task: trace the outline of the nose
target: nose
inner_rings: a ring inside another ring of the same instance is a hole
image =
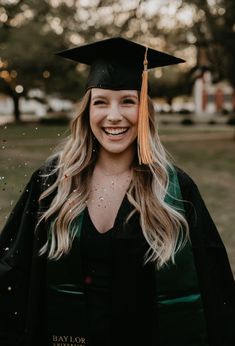
[[[118,106],[119,105],[113,105],[109,108],[107,116],[107,120],[111,122],[117,122],[121,120],[122,120],[122,115]]]

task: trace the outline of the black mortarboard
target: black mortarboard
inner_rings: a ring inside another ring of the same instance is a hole
[[[103,40],[66,50],[57,53],[57,55],[82,63],[86,64],[91,66],[89,77],[87,83],[86,89],[94,88],[98,88],[116,90],[140,90],[138,133],[138,148],[139,164],[149,164],[153,163],[153,152],[151,147],[149,122],[148,99],[148,69],[186,62],[184,60],[157,50],[152,49],[121,37],[116,37]]]
[[[116,90],[141,90],[144,54],[147,47],[121,37],[116,37],[65,50],[57,53],[57,55],[85,64],[90,65],[91,67],[86,89],[94,87]],[[147,56],[148,62],[148,69],[180,63],[185,61],[184,60],[162,52],[149,48]]]

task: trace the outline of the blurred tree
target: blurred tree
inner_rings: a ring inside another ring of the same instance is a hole
[[[235,87],[235,76],[234,72],[235,52],[235,0],[184,0],[179,7],[179,10],[188,5],[190,5],[194,15],[193,20],[188,29],[190,30],[195,40],[194,44],[198,47],[199,56],[204,51],[206,55],[204,62],[211,66],[213,70],[213,74],[215,81],[225,78]],[[190,43],[192,36],[190,36],[188,31],[183,28],[185,35],[185,41]]]
[[[165,69],[163,69],[161,77],[159,78],[154,77],[154,73],[150,74],[150,87],[152,84],[151,91],[151,97],[161,97],[165,99],[169,105],[172,105],[173,98],[180,95],[185,95],[190,94],[191,90],[191,86],[188,79],[188,74],[182,72],[176,67],[172,66]]]
[[[11,2],[1,1],[2,7],[0,7],[0,23],[1,27],[0,36],[0,90],[13,98],[15,109],[15,116],[16,120],[20,120],[19,98],[23,95],[27,97],[28,91],[34,88],[38,88],[46,93],[59,93],[71,99],[76,99],[80,96],[83,79],[76,69],[76,64],[69,62],[65,64],[55,56],[54,52],[67,48],[67,35],[69,35],[69,27],[72,23],[73,14],[75,10],[75,6],[69,6],[63,3],[56,7],[51,6],[53,2],[41,1],[39,7],[37,1],[33,0]]]

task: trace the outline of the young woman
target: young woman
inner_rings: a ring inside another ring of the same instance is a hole
[[[79,112],[71,123],[71,136],[55,156],[34,173],[12,213],[1,235],[0,244],[1,257],[0,268],[1,281],[0,288],[0,346],[14,345],[93,346],[141,345],[156,346],[234,345],[234,282],[226,252],[218,233],[195,184],[187,174],[171,164],[161,143],[157,132],[156,117],[151,99],[147,95],[147,63],[149,68],[182,62],[182,60],[120,38],[115,38],[76,48],[59,53],[63,56],[92,66],[85,93]],[[143,61],[145,68],[142,76]]]

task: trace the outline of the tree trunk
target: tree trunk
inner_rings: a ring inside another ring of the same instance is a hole
[[[19,105],[19,101],[20,97],[18,96],[19,95],[14,93],[13,95],[14,109],[14,114],[15,122],[21,122],[21,121],[20,114],[21,116]]]

